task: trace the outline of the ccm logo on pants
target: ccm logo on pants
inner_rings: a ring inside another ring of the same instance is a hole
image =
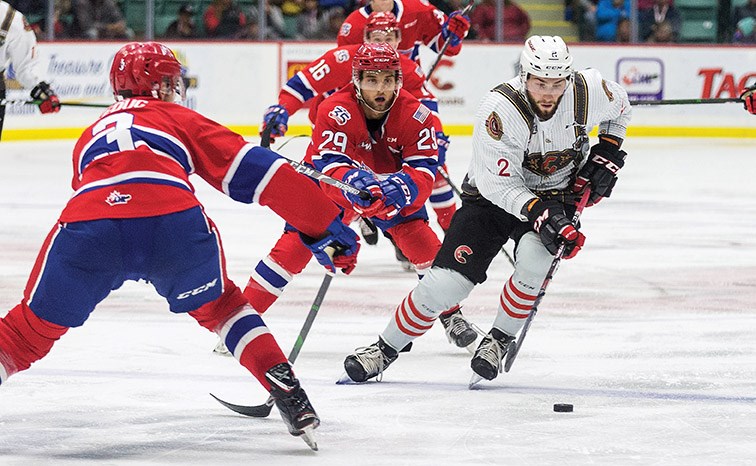
[[[206,284],[189,291],[181,293],[176,298],[180,300],[188,297],[197,295],[215,286],[218,280],[217,278]]]

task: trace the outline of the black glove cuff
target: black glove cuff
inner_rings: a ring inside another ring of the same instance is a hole
[[[52,90],[49,84],[43,81],[42,81],[32,89],[30,93],[31,97],[36,100],[47,100],[50,96],[57,95]]]

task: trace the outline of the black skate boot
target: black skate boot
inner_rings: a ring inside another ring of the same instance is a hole
[[[383,373],[386,368],[398,358],[398,352],[388,345],[379,337],[379,341],[367,347],[357,348],[354,353],[346,357],[344,364],[345,371],[351,380],[355,382],[364,382]]]
[[[458,347],[465,348],[474,343],[477,337],[477,333],[461,312],[459,309],[451,313],[445,314],[442,313],[439,318],[445,330],[446,335],[449,342],[454,344]]]
[[[374,223],[370,219],[360,217],[358,222],[363,238],[368,245],[373,245],[377,244],[379,235],[378,234],[378,230]]]
[[[476,350],[471,361],[471,367],[477,375],[487,380],[492,380],[502,371],[502,361],[506,354],[508,345],[515,337],[506,334],[495,328],[493,328],[483,339]]]
[[[273,367],[266,372],[265,376],[271,386],[270,394],[275,399],[275,403],[290,433],[294,436],[303,436],[303,440],[314,450],[318,450],[314,439],[313,430],[319,426],[320,421],[298,379],[294,376],[291,366],[287,363],[282,363]]]

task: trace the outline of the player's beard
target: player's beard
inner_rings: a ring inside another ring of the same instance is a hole
[[[540,120],[545,121],[550,119],[554,114],[558,108],[561,101],[564,95],[564,93],[557,98],[551,110],[547,112],[542,111],[538,104],[533,98],[530,93],[531,92],[526,92],[528,101],[529,101],[531,107],[534,111]]]

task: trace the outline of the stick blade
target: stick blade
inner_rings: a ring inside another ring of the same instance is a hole
[[[221,399],[210,393],[213,398],[225,407],[237,413],[245,416],[261,418],[269,416],[272,410],[273,403],[270,398],[265,404],[254,406],[248,406],[232,404]]]
[[[513,340],[508,343],[507,348],[504,367],[504,372],[509,372],[510,369],[515,360],[519,350],[516,340]]]

